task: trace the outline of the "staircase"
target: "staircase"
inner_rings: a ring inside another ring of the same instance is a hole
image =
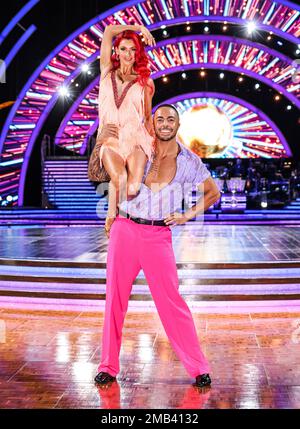
[[[300,198],[296,198],[296,200],[292,201],[286,206],[285,207],[286,210],[290,210],[297,211],[299,212],[299,216],[300,218]]]
[[[193,302],[222,301],[274,301],[299,300],[300,272],[300,261],[279,261],[275,262],[208,263],[177,263],[177,267],[181,294],[188,300]],[[10,259],[0,258],[0,296],[38,298],[100,300],[105,299],[106,289],[106,262],[93,262],[54,260]],[[152,300],[145,274],[141,270],[133,284],[131,300],[146,301]]]
[[[65,158],[57,160],[46,160],[44,164],[43,179],[43,184],[44,190],[48,196],[49,202],[62,213],[68,213],[72,215],[81,215],[83,219],[84,217],[100,218],[105,218],[107,206],[107,199],[102,195],[98,195],[94,186],[89,180],[87,176],[88,163],[87,159],[77,158],[73,157],[69,159]]]

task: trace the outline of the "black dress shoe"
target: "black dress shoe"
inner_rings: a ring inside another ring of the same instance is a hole
[[[101,385],[106,384],[116,380],[116,377],[111,376],[109,373],[105,372],[99,372],[94,379],[96,383],[103,384]]]
[[[197,387],[201,387],[210,386],[211,382],[211,378],[210,378],[209,374],[201,374],[203,375],[199,375],[196,377],[196,381],[194,385]]]

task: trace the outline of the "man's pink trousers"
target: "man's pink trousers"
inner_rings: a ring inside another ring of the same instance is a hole
[[[155,226],[138,224],[124,217],[117,216],[111,228],[107,256],[107,278],[105,316],[103,331],[101,362],[98,369],[115,377],[119,371],[119,357],[124,319],[127,311],[129,298],[133,283],[140,270],[143,270],[164,329],[175,352],[192,378],[200,374],[209,373],[209,365],[200,347],[195,327],[191,313],[186,303],[179,293],[179,284],[176,264],[172,244],[172,233],[170,228],[166,226]]]

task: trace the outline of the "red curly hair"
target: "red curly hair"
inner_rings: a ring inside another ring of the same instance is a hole
[[[142,87],[146,86],[151,87],[147,82],[150,75],[150,64],[145,49],[145,47],[140,36],[135,32],[130,30],[126,30],[119,34],[115,39],[113,45],[114,48],[119,47],[120,43],[123,39],[132,40],[134,43],[136,48],[135,61],[133,68],[138,75],[138,81]],[[120,67],[120,61],[117,57],[116,53],[113,53],[111,57],[111,61],[113,66],[114,71]]]

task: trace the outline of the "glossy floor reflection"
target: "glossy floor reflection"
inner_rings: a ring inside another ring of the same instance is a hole
[[[219,225],[195,224],[192,223],[174,227],[172,231],[174,249],[177,262],[227,262],[300,261],[300,227],[296,225],[291,226],[279,225]],[[41,228],[17,227],[17,228],[0,228],[0,258],[28,259],[67,260],[82,262],[97,261],[106,262],[107,252],[107,241],[102,227],[49,227]]]
[[[125,322],[121,355],[121,371],[116,382],[105,388],[95,386],[93,380],[99,362],[103,313],[16,310],[1,308],[0,316],[0,408],[167,408],[171,409],[230,408],[300,408],[300,313],[271,313],[221,314],[197,313],[193,314],[202,347],[212,366],[212,388],[204,390],[195,388],[192,384],[194,380],[190,378],[171,348],[156,312],[140,313],[128,312]]]

